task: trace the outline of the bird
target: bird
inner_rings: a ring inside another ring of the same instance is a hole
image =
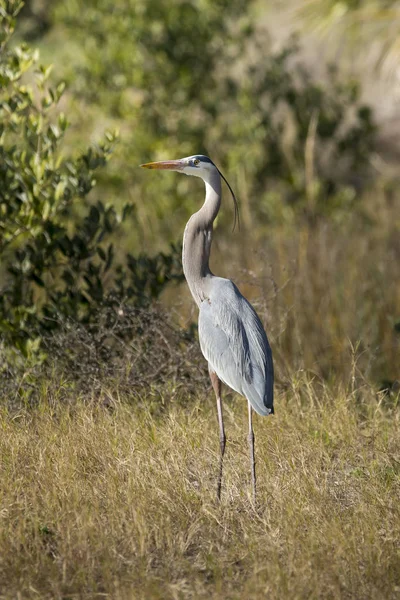
[[[252,418],[253,411],[264,417],[274,413],[273,391],[274,375],[272,352],[264,327],[254,308],[231,280],[214,275],[210,270],[209,261],[213,232],[213,224],[220,210],[222,194],[222,179],[225,181],[232,195],[235,211],[235,225],[239,216],[237,199],[229,183],[211,159],[204,155],[194,155],[180,159],[145,163],[139,166],[148,169],[170,170],[201,178],[205,185],[205,200],[200,209],[191,216],[184,231],[182,257],[183,271],[192,296],[199,310],[198,333],[201,351],[208,363],[209,374],[216,398],[220,446],[219,471],[217,482],[217,499],[221,498],[223,463],[226,441],[222,407],[221,382],[246,398],[248,405],[248,438],[252,487],[252,500],[256,503],[256,487],[255,440]]]

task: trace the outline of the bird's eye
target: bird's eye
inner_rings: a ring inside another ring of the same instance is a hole
[[[193,164],[196,166],[200,164],[200,160],[196,158],[196,159],[193,160]]]

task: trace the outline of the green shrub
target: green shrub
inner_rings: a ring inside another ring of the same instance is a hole
[[[108,131],[98,146],[91,146],[78,157],[65,157],[63,153],[63,138],[68,126],[67,118],[59,109],[59,102],[65,88],[64,82],[50,83],[51,66],[47,67],[38,64],[38,52],[23,44],[11,48],[9,43],[22,2],[1,0],[0,109],[0,250],[1,272],[0,297],[0,324],[1,346],[16,349],[16,356],[25,358],[38,357],[42,334],[59,329],[62,320],[69,319],[81,323],[95,322],[100,309],[126,302],[143,308],[158,296],[169,280],[180,277],[179,248],[173,246],[168,254],[160,253],[152,258],[145,253],[135,256],[128,254],[117,260],[113,242],[122,223],[134,214],[133,205],[127,204],[118,212],[112,204],[87,199],[95,184],[95,173],[107,163],[116,141],[116,134]]]
[[[52,13],[54,25],[77,49],[73,66],[67,66],[65,72],[76,95],[95,111],[99,109],[110,118],[120,120],[124,133],[121,151],[113,168],[127,174],[123,185],[146,197],[160,218],[152,226],[166,237],[176,234],[170,214],[193,211],[189,181],[157,177],[151,183],[141,175],[129,176],[129,165],[163,156],[176,157],[198,152],[211,153],[215,161],[226,169],[226,174],[245,203],[244,216],[249,225],[292,220],[305,214],[311,221],[321,214],[343,217],[359,196],[358,192],[369,184],[370,157],[375,145],[376,130],[371,109],[360,103],[358,83],[352,80],[343,82],[332,67],[325,82],[317,82],[297,60],[299,47],[293,41],[281,52],[271,53],[266,30],[257,30],[256,3],[239,0],[212,2],[153,2],[130,0],[115,7],[112,0],[88,1],[81,7],[77,1],[55,2]],[[147,207],[137,207],[142,215],[147,215]]]

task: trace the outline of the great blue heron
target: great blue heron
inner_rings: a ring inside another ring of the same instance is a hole
[[[229,183],[211,160],[204,155],[196,155],[176,160],[146,163],[140,166],[145,168],[171,170],[202,178],[205,184],[206,192],[205,201],[200,210],[193,214],[186,225],[183,241],[183,269],[191,293],[199,309],[199,321],[198,325],[199,339],[202,352],[207,361],[212,385],[216,396],[220,436],[220,463],[217,490],[218,500],[221,493],[223,459],[226,441],[221,400],[221,381],[248,399],[249,441],[253,497],[254,502],[256,497],[256,479],[254,449],[254,435],[252,423],[252,409],[264,416],[273,413],[273,365],[271,349],[261,321],[251,304],[246,300],[232,281],[212,274],[209,267],[209,260],[213,228],[213,223],[219,211],[221,203],[221,176],[225,180],[232,194],[235,206],[235,222],[237,214],[237,201]]]

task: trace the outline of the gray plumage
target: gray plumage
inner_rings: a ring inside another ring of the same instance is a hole
[[[196,155],[178,160],[143,164],[147,168],[175,170],[202,178],[206,188],[206,196],[203,206],[189,219],[184,232],[182,261],[185,276],[193,297],[199,309],[199,339],[202,352],[208,363],[212,384],[216,393],[220,431],[221,459],[217,493],[220,498],[222,471],[222,460],[225,448],[225,436],[222,413],[220,380],[247,399],[249,407],[249,438],[254,500],[256,479],[255,475],[254,438],[251,409],[264,416],[274,412],[273,403],[273,365],[271,349],[261,321],[251,304],[246,300],[232,281],[214,276],[209,267],[209,261],[214,221],[219,211],[221,202],[221,177],[225,180],[232,194],[237,211],[236,199],[229,184],[211,160],[203,155]]]
[[[248,399],[255,411],[259,414],[265,416],[273,411],[273,367],[271,350],[264,330],[261,321],[250,303],[245,299],[232,281],[217,277],[213,277],[208,296],[206,300],[201,303],[199,314],[199,337],[202,353],[220,379],[231,388]]]

